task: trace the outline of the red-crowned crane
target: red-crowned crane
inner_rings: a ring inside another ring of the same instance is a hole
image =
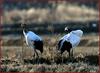
[[[61,54],[65,51],[67,51],[69,54],[69,58],[71,55],[72,54],[73,54],[73,50],[77,45],[78,47],[78,45],[80,42],[81,38],[83,34],[83,31],[81,30],[76,30],[72,31],[67,34],[60,39],[58,43],[58,50],[59,50]],[[68,31],[68,28],[66,28],[64,29]],[[72,53],[71,52],[72,49]]]
[[[36,50],[39,50],[41,53],[42,55],[43,51],[43,42],[42,38],[33,32],[32,31],[28,31],[26,28],[26,24],[21,24],[22,29],[23,27],[23,32],[25,39],[27,45],[34,50],[34,57],[36,52],[36,54],[39,59],[39,56]]]

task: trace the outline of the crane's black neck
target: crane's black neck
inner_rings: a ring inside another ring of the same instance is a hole
[[[28,32],[28,28],[26,28],[26,24],[21,24],[22,29],[26,34]]]
[[[69,29],[65,31],[67,34],[71,32],[72,30]]]
[[[23,30],[26,34],[28,31],[28,29],[23,28]]]

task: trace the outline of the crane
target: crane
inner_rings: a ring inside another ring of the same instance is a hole
[[[39,50],[41,53],[42,55],[43,51],[43,42],[42,38],[33,32],[26,29],[26,24],[21,24],[21,26],[23,30],[23,34],[25,38],[26,44],[31,48],[34,50],[34,57],[36,52],[37,57],[39,58],[38,52],[35,50]]]

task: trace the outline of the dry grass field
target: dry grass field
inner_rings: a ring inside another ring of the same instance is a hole
[[[7,37],[6,40],[4,36],[2,39],[3,39],[2,44],[2,50],[1,67],[1,71],[4,72],[97,72],[99,69],[99,64],[98,66],[99,59],[98,61],[99,48],[98,43],[99,39],[97,35],[89,35],[83,36],[83,37],[79,46],[74,49],[74,55],[70,60],[68,57],[68,53],[66,52],[64,52],[62,56],[58,53],[57,49],[57,45],[58,39],[62,36],[60,35],[51,36],[47,35],[43,35],[44,45],[44,51],[42,55],[41,54],[38,50],[39,56],[39,60],[36,55],[34,58],[33,55],[34,51],[31,48],[27,47],[23,39],[23,42],[20,38],[16,39],[13,39],[13,35],[12,37]]]
[[[78,47],[74,48],[74,50],[73,57],[69,58],[67,52],[64,52],[62,56],[58,53],[57,48],[57,44],[59,40],[64,34],[58,34],[56,35],[41,35],[44,41],[43,40],[44,46],[44,50],[42,54],[38,51],[39,55],[39,59],[37,56],[33,56],[34,52],[33,49],[28,47],[25,42],[24,37],[22,38],[18,35],[12,35],[2,36],[2,42],[0,42],[2,46],[1,47],[1,66],[0,71],[3,72],[97,72],[99,69],[99,63],[98,65],[99,59],[99,39],[98,35],[92,34],[88,34],[83,36],[81,41]],[[90,7],[85,6],[84,4],[80,5],[72,3],[63,2],[61,3],[55,4],[53,3],[51,8],[42,8],[38,7],[36,9],[34,6],[30,7],[27,9],[20,9],[15,5],[16,7],[11,9],[10,5],[8,4],[6,8],[6,6],[2,6],[5,8],[3,12],[2,24],[5,26],[5,33],[10,34],[6,32],[8,31],[12,31],[14,32],[18,31],[18,29],[14,29],[14,27],[8,28],[6,26],[18,25],[15,23],[19,23],[18,24],[23,22],[27,24],[31,24],[36,25],[33,23],[41,23],[41,24],[46,22],[46,24],[56,23],[66,23],[67,21],[70,22],[76,22],[78,21],[83,23],[83,22],[93,21],[97,21],[99,17],[98,18],[99,11],[91,6],[93,5],[92,3]],[[75,28],[75,29],[81,27],[83,28],[84,26],[83,24],[82,25],[77,27],[77,24]],[[52,31],[52,27],[48,28],[49,30],[50,28],[50,32],[55,33]],[[88,26],[89,23],[85,24]],[[42,28],[41,29],[45,29],[46,27]],[[36,31],[39,30],[39,29],[36,29]],[[88,30],[85,32],[84,32],[85,34]],[[69,22],[68,25],[70,25]],[[59,24],[58,25],[60,28]],[[63,24],[61,25],[64,26]],[[42,34],[41,30],[40,31]],[[25,5],[24,3],[23,5]],[[38,5],[40,5],[39,3]],[[34,29],[33,27],[32,29]],[[92,30],[91,32],[93,32]],[[18,33],[20,33],[19,31]],[[9,10],[6,10],[7,9]],[[67,24],[66,25],[67,27]],[[73,25],[74,27],[74,24]]]

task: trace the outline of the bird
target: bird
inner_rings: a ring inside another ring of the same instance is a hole
[[[70,58],[72,53],[73,55],[73,48],[77,47],[80,42],[81,38],[83,34],[83,31],[79,29],[75,30],[73,30],[68,33],[61,38],[58,42],[58,48],[57,48],[60,52],[61,56],[63,53],[63,52],[67,51],[69,55]],[[68,31],[68,28],[65,28],[65,31]],[[71,53],[71,51],[72,51],[72,52]]]
[[[26,44],[31,48],[34,50],[34,55],[32,56],[35,56],[35,52],[38,58],[39,56],[36,50],[38,50],[42,53],[41,54],[43,53],[43,42],[42,38],[35,33],[26,29],[26,24],[21,24],[21,26],[23,30],[23,34],[25,38]]]

